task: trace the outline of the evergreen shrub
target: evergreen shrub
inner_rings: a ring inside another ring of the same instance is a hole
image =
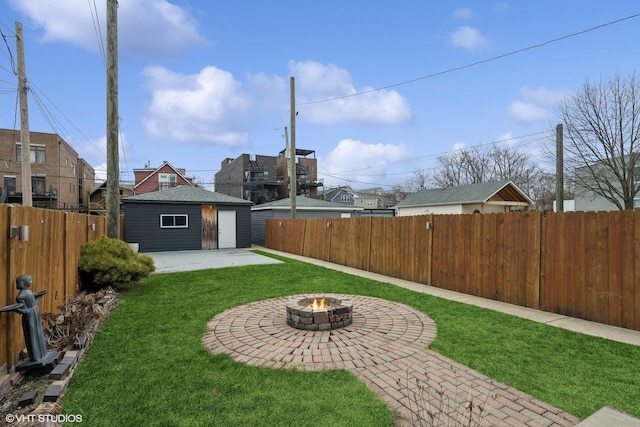
[[[124,290],[134,288],[141,284],[144,279],[156,269],[153,260],[149,255],[136,253],[123,241],[105,236],[101,236],[97,239],[82,245],[78,267],[82,282],[83,289],[94,290],[110,287],[117,290]]]

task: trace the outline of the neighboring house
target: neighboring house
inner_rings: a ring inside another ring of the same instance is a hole
[[[286,198],[290,196],[291,172],[291,161],[289,148],[280,152],[278,156],[256,155],[253,160],[249,154],[243,154],[234,159],[228,158],[221,162],[221,167],[214,177],[216,192],[252,201],[257,204],[265,203]],[[296,149],[296,182],[297,194],[313,198],[317,197],[318,187],[323,187],[323,181],[317,178],[317,160],[315,156],[315,151],[306,149]],[[313,154],[314,157],[306,157]]]
[[[32,205],[36,207],[70,210],[84,213],[88,211],[89,195],[95,184],[95,171],[66,141],[56,134],[36,132],[30,132],[30,156]],[[2,202],[22,204],[22,147],[20,130],[0,129],[0,174],[2,178],[1,198]]]
[[[129,197],[123,199],[124,227],[124,240],[129,243],[138,243],[140,252],[171,251],[251,247],[251,202],[193,186],[186,185]]]
[[[150,168],[148,164],[145,168],[138,169],[134,169],[134,183],[133,190],[135,195],[139,195],[184,185],[193,186],[193,178],[187,177],[185,169],[180,169],[173,167],[169,162],[165,161],[159,168]]]
[[[510,181],[497,181],[493,182],[437,189],[422,190],[412,194],[395,206],[397,216],[405,216],[429,214],[455,214],[478,213],[490,213],[529,210],[533,202],[526,194]]]
[[[376,188],[358,190],[356,193],[361,201],[362,206],[368,209],[386,209],[396,204],[398,201],[394,192],[386,192],[380,187],[374,187]],[[359,206],[358,202],[356,199],[356,205]]]
[[[574,189],[575,199],[575,211],[610,211],[619,210],[615,204],[593,191],[594,184],[592,188],[588,185],[591,180],[590,176],[592,167],[584,167],[575,169],[576,176]],[[612,176],[609,180],[612,186],[621,192],[621,185],[618,178]],[[635,167],[634,180],[635,185],[640,185],[640,167]],[[634,197],[634,210],[640,209],[640,192]],[[611,175],[611,171],[603,168],[602,173]],[[624,201],[620,199],[621,206],[624,206]],[[596,165],[596,173],[601,172]]]
[[[89,197],[89,214],[106,215],[107,186],[107,182],[105,181],[93,189]],[[121,184],[119,188],[120,201],[127,197],[133,196],[133,186]]]
[[[323,196],[323,200],[333,203],[342,205],[351,206],[355,206],[355,196],[353,190],[347,186],[343,186],[330,189],[324,192]]]
[[[323,195],[322,199],[330,202],[352,206],[361,207],[365,209],[384,209],[395,204],[395,197],[386,193],[381,187],[362,190],[354,190],[349,186],[342,186],[326,190]]]
[[[254,244],[264,246],[265,242],[265,224],[267,219],[286,218],[291,218],[291,199],[288,198],[251,207],[251,242]],[[364,209],[358,207],[341,205],[322,200],[299,196],[296,199],[296,218],[309,218],[348,217],[355,216]]]
[[[563,202],[563,212],[571,212],[576,211],[575,206],[575,200],[573,199],[564,199]],[[552,202],[553,207],[553,211],[556,212],[558,211],[557,207],[557,203],[554,199]]]

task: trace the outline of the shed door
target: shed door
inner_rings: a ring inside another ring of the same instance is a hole
[[[236,248],[236,211],[228,210],[220,210],[218,213],[218,248],[222,249],[225,248]]]
[[[202,250],[217,249],[217,210],[215,205],[202,205],[201,213],[202,221]]]

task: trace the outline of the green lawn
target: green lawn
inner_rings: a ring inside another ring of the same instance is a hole
[[[374,296],[407,304],[425,312],[435,320],[439,333],[431,349],[584,419],[605,405],[614,406],[640,418],[640,347],[619,343],[562,330],[515,317],[434,297],[286,258],[284,264],[239,267],[151,276],[141,288],[122,295],[121,302],[97,336],[75,375],[62,403],[64,414],[82,414],[84,423],[93,426],[289,426],[310,424],[328,426],[390,426],[393,421],[391,412],[355,377],[344,371],[310,372],[271,370],[246,366],[221,355],[210,355],[200,344],[208,320],[225,309],[257,300],[303,293],[328,292]]]

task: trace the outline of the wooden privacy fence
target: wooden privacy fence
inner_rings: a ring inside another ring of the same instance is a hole
[[[43,290],[48,292],[40,299],[39,308],[41,313],[47,312],[58,313],[58,307],[73,298],[79,290],[78,261],[82,244],[105,234],[106,221],[105,217],[5,204],[0,204],[0,233],[4,233],[4,237],[0,239],[0,275],[2,282],[0,293],[0,307],[14,304],[18,291],[15,284],[15,278],[22,274],[30,274],[34,280],[31,289],[34,293]],[[20,352],[25,346],[21,324],[21,315],[11,312],[2,312],[0,316],[0,371],[8,371],[16,364]],[[20,236],[20,227],[28,227],[28,240],[25,235]],[[11,227],[15,227],[18,235],[12,238]]]
[[[640,211],[608,212],[570,212],[560,213],[531,211],[518,213],[456,215],[432,215],[401,217],[375,217],[308,219],[271,219],[266,221],[265,239],[267,247],[394,277],[491,299],[640,331]]]

